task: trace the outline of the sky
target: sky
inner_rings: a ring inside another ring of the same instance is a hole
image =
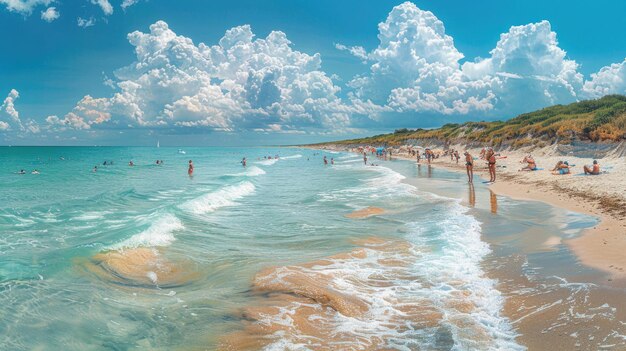
[[[3,34],[0,55],[0,145],[154,145],[158,140],[162,146],[205,145],[264,145],[308,143],[377,134],[400,128],[429,128],[472,120],[503,120],[547,106],[597,98],[609,94],[626,94],[626,1],[493,1],[429,0],[408,2],[379,0],[368,2],[345,0],[204,1],[130,0],[0,0],[0,30]]]

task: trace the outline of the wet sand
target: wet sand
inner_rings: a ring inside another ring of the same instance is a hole
[[[385,213],[385,210],[381,208],[375,207],[368,207],[366,208],[354,211],[346,215],[345,216],[345,217],[355,219],[362,219],[367,218]]]
[[[152,248],[139,247],[130,249],[105,251],[94,255],[90,260],[82,263],[83,267],[101,280],[117,284],[129,286],[171,288],[187,284],[198,278],[198,274],[192,270],[192,266],[184,262],[174,262],[164,257],[158,249]]]
[[[472,292],[464,289],[464,282],[450,282],[456,289],[438,303],[423,295],[406,296],[400,301],[389,295],[386,312],[381,314],[380,307],[367,298],[367,291],[375,292],[380,289],[395,289],[403,281],[421,282],[419,276],[413,274],[408,268],[415,259],[415,247],[406,241],[376,237],[355,240],[354,245],[361,247],[352,251],[299,265],[267,268],[256,275],[253,281],[252,292],[255,296],[255,303],[238,312],[242,325],[241,329],[224,336],[219,343],[219,350],[258,350],[271,345],[281,349],[296,349],[300,346],[308,349],[325,351],[356,350],[397,350],[390,346],[395,338],[405,338],[416,330],[423,332],[425,338],[429,338],[436,349],[447,349],[453,345],[452,337],[442,325],[443,319],[476,344],[486,348],[492,337],[468,318],[477,308],[472,299]],[[356,262],[369,262],[385,270],[373,270],[365,276],[356,275],[345,278],[360,289],[358,293],[334,281],[343,274],[341,267]],[[443,300],[444,306],[439,305]]]

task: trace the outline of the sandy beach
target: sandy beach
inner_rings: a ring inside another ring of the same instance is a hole
[[[590,165],[594,159],[577,157],[572,155],[563,156],[557,153],[552,146],[539,149],[522,149],[511,151],[502,151],[497,162],[497,181],[488,186],[494,193],[516,199],[538,201],[577,212],[591,215],[600,218],[599,224],[585,231],[584,235],[565,241],[583,264],[610,273],[609,284],[616,286],[626,286],[626,257],[623,253],[626,248],[626,177],[623,176],[626,171],[626,158],[618,155],[609,155],[598,160],[604,173],[596,176],[584,175],[583,165]],[[466,172],[462,154],[459,163],[447,156],[443,156],[443,150],[433,146],[433,151],[442,153],[440,157],[431,161],[431,167],[440,167],[464,173]],[[467,149],[475,159],[474,174],[484,179],[489,177],[486,161],[477,159],[481,149]],[[574,165],[570,175],[553,175],[550,171],[560,159]],[[536,171],[518,171],[527,164],[520,163],[527,154],[532,154],[540,169]],[[407,148],[397,148],[392,150],[392,157],[416,160],[407,153]],[[326,149],[349,151],[344,146],[325,145]],[[451,145],[450,149],[459,150],[461,155],[466,148],[462,145]],[[423,157],[420,163],[426,166],[427,162]]]

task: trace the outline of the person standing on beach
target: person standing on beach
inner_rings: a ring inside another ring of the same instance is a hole
[[[491,148],[487,151],[486,158],[488,162],[488,166],[490,177],[490,181],[488,182],[492,182],[492,183],[496,181],[496,159],[495,152]]]
[[[469,152],[467,151],[465,151],[464,156],[465,154],[466,168],[466,169],[468,177],[468,183],[472,184],[473,182],[473,158]]]
[[[192,160],[189,160],[188,175],[191,177],[193,174],[194,170],[194,166]]]
[[[454,157],[456,160],[457,165],[459,162],[460,156],[457,150],[455,150],[454,153]]]

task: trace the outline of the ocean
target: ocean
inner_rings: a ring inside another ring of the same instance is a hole
[[[520,293],[503,287],[497,261],[513,253],[487,241],[486,229],[496,241],[528,224],[512,207],[521,205],[501,199],[498,219],[492,218],[493,202],[481,212],[474,203],[463,200],[467,188],[458,175],[438,169],[436,177],[408,161],[389,162],[372,160],[380,166],[364,166],[360,155],[293,148],[201,148],[75,147],[0,147],[0,350],[503,350],[523,350],[515,320],[506,312],[507,294]],[[550,222],[551,235],[571,236],[594,223],[594,219],[561,212],[558,224],[543,205],[535,216]],[[513,252],[528,257],[511,271],[545,264],[545,254],[524,251],[526,243]],[[432,187],[448,178],[463,186],[450,186]],[[196,165],[192,178],[186,174],[189,159]],[[563,250],[556,261],[575,262]],[[323,156],[335,163],[324,167]],[[247,168],[239,162],[246,156]],[[577,275],[588,271],[576,268]],[[487,191],[481,188],[479,198]]]

